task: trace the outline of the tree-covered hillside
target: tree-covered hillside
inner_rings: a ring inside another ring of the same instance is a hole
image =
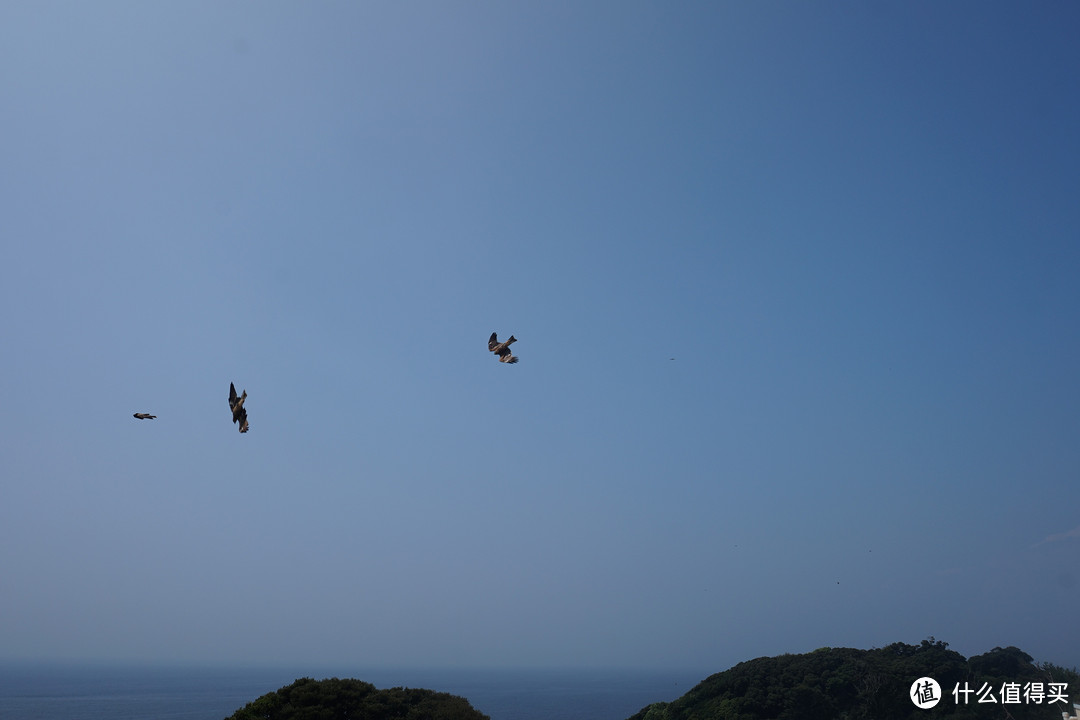
[[[490,720],[490,718],[474,709],[465,698],[430,690],[405,688],[378,689],[372,684],[352,679],[326,679],[318,681],[310,678],[301,678],[290,685],[260,697],[225,720]]]
[[[709,677],[676,701],[650,705],[628,720],[902,720],[943,716],[959,720],[971,718],[997,718],[1019,720],[1061,720],[1063,710],[1071,712],[1073,699],[1080,699],[1080,674],[1051,664],[1033,664],[1033,658],[1015,647],[997,648],[968,660],[932,637],[917,646],[897,643],[878,649],[823,648],[807,654],[757,658]],[[940,685],[940,702],[930,710],[917,708],[910,695],[913,682],[924,677],[934,678]],[[1065,702],[1051,702],[1063,683],[1073,695]]]

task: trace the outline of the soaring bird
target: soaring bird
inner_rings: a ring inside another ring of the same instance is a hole
[[[155,419],[157,416],[145,413],[137,413],[139,412],[133,414],[133,417],[141,420],[150,419]]]
[[[490,337],[488,345],[489,351],[496,353],[499,357],[499,361],[505,363],[514,364],[518,362],[519,358],[511,354],[510,345],[516,341],[516,337],[512,336],[503,343],[499,343],[496,332],[493,332]]]
[[[232,412],[232,421],[239,424],[239,432],[244,433],[248,432],[249,427],[246,410],[243,406],[247,396],[246,390],[238,397],[233,383],[230,383],[230,388],[229,405]]]

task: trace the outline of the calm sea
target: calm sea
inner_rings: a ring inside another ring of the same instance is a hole
[[[447,692],[467,698],[475,708],[496,720],[624,720],[649,703],[676,699],[705,677],[705,673],[578,670],[571,671],[477,670],[332,670],[212,669],[62,665],[56,664],[0,664],[0,720],[222,720],[255,698],[291,683],[298,677],[349,677],[367,681],[381,688],[404,686]]]

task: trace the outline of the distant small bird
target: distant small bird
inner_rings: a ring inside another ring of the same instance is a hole
[[[139,412],[133,414],[133,417],[141,420],[150,419],[156,419],[157,416],[145,413],[137,413]]]
[[[243,406],[247,396],[246,390],[238,397],[233,383],[230,383],[230,388],[229,405],[232,412],[232,420],[234,424],[239,423],[239,433],[248,433],[249,427],[246,410]]]
[[[488,345],[489,351],[498,354],[500,362],[514,364],[518,362],[519,358],[511,354],[510,345],[518,340],[513,335],[503,343],[499,343],[497,337],[497,333],[493,332],[490,337]]]

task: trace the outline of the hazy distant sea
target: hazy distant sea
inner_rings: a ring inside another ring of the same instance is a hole
[[[400,686],[423,688],[464,696],[477,709],[495,720],[624,720],[651,702],[675,700],[707,675],[702,673],[662,671],[542,670],[343,670],[212,669],[0,663],[0,720],[223,720],[248,702],[303,677],[349,677],[367,681],[380,688]]]

